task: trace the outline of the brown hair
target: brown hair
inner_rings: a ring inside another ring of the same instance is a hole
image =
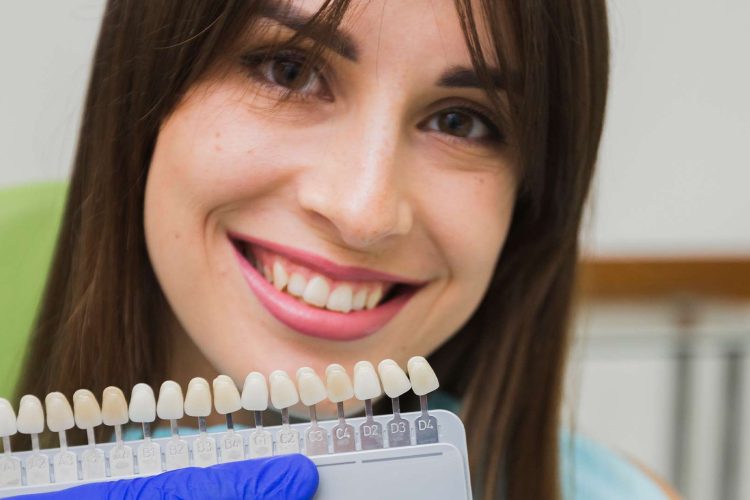
[[[568,318],[577,257],[577,235],[595,161],[602,127],[608,76],[608,34],[604,0],[574,0],[559,2],[481,0],[481,12],[473,12],[470,0],[455,0],[475,66],[487,84],[486,58],[479,45],[474,19],[487,19],[500,67],[517,69],[518,81],[509,82],[508,102],[524,174],[510,230],[492,281],[482,304],[462,329],[430,357],[445,388],[463,400],[462,414],[468,433],[471,466],[477,498],[559,498],[558,434],[561,387],[568,342]],[[100,392],[107,384],[128,388],[140,381],[157,386],[166,377],[166,344],[161,326],[152,322],[167,305],[148,259],[142,222],[145,185],[152,152],[160,126],[186,92],[259,13],[263,1],[111,0],[106,8],[95,56],[68,198],[54,259],[17,394],[43,395],[56,389],[69,396],[81,386]],[[327,0],[313,21],[338,25],[350,2]],[[489,84],[486,91],[500,104]]]

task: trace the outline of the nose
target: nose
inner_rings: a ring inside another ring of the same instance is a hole
[[[370,249],[374,246],[396,236],[409,234],[413,224],[413,211],[409,200],[406,176],[398,174],[405,168],[406,155],[399,126],[393,125],[401,122],[394,107],[371,106],[372,112],[355,114],[339,122],[327,140],[320,143],[320,154],[315,154],[298,186],[298,199],[301,206],[310,216],[336,233],[337,238],[346,246],[360,250]]]

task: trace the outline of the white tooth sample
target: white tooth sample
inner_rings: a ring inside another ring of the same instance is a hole
[[[353,296],[352,303],[352,310],[360,310],[364,308],[366,303],[367,295],[367,288],[362,288],[356,292]]]
[[[0,397],[0,437],[5,438],[16,434],[18,430],[16,416],[12,406],[8,400]]]
[[[242,404],[240,394],[233,380],[228,375],[218,375],[213,381],[214,406],[218,414],[226,415],[238,411],[242,408]]]
[[[348,285],[339,285],[330,294],[327,301],[326,306],[327,309],[340,312],[347,313],[352,309],[352,288]]]
[[[127,424],[129,420],[128,404],[122,391],[118,387],[111,386],[104,389],[102,396],[102,404],[101,413],[103,423],[108,426],[123,425]]]
[[[184,402],[184,409],[186,414],[193,417],[206,417],[210,415],[212,406],[210,387],[207,381],[203,378],[199,377],[195,377],[189,382]]]
[[[329,401],[336,403],[340,403],[354,397],[354,391],[351,380],[344,367],[339,364],[330,364],[326,370],[326,385]]]
[[[354,394],[357,399],[362,401],[374,399],[380,396],[382,392],[378,376],[373,365],[367,361],[360,361],[355,364],[353,371],[354,387]]]
[[[44,414],[40,400],[36,397],[32,395],[25,395],[20,399],[17,421],[17,431],[23,434],[39,434],[43,432],[44,428]]]
[[[269,380],[271,400],[272,405],[278,409],[285,409],[291,407],[299,402],[299,396],[294,384],[285,371],[281,370],[274,370],[269,376]]]
[[[378,370],[384,392],[391,398],[397,398],[409,390],[411,385],[405,373],[397,363],[390,359],[385,359],[380,362],[378,366]]]
[[[307,303],[320,307],[324,307],[327,302],[329,294],[329,286],[325,279],[320,276],[314,276],[306,285],[302,298]]]
[[[304,405],[309,406],[313,406],[327,398],[327,390],[321,379],[313,369],[309,367],[303,367],[298,369],[296,375],[300,398]]]
[[[86,389],[78,389],[73,396],[73,402],[75,421],[77,426],[81,429],[88,429],[96,427],[102,424],[102,413],[98,401],[92,392]]]
[[[156,403],[154,393],[151,387],[144,383],[138,383],[132,389],[129,407],[129,419],[136,423],[148,423],[153,422],[156,418]]]
[[[268,402],[269,398],[267,381],[263,374],[256,372],[252,372],[246,376],[241,397],[242,407],[249,411],[265,411],[268,407]]]
[[[436,374],[425,358],[420,356],[413,356],[407,363],[407,368],[413,392],[418,396],[423,396],[435,390],[439,387],[439,383]]]
[[[307,281],[301,274],[297,273],[292,273],[289,279],[287,286],[287,292],[292,295],[299,297],[303,296],[305,292],[307,285]]]
[[[51,432],[63,432],[72,428],[75,424],[73,411],[67,398],[61,392],[51,392],[45,398],[45,406],[47,418],[47,426]]]
[[[273,277],[273,283],[275,287],[279,290],[283,290],[289,281],[289,277],[286,271],[280,262],[275,261],[273,265],[272,271]]]
[[[366,302],[366,308],[371,309],[377,306],[382,297],[382,286],[378,285],[375,289],[371,291]]]
[[[156,410],[160,419],[167,420],[177,420],[183,418],[184,414],[184,402],[182,390],[179,384],[174,381],[169,380],[162,383],[159,393]]]

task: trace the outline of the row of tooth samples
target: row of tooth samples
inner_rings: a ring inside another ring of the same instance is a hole
[[[0,430],[4,451],[0,459],[0,487],[21,485],[24,469],[26,485],[87,479],[133,475],[137,469],[140,474],[152,474],[189,466],[204,466],[224,462],[289,453],[301,452],[299,432],[290,426],[288,409],[300,402],[309,408],[310,426],[304,434],[304,453],[311,455],[329,454],[329,441],[335,454],[357,450],[354,427],[346,422],[343,403],[353,397],[365,403],[365,420],[359,427],[361,450],[381,449],[387,447],[407,446],[412,443],[410,422],[401,416],[398,398],[411,389],[420,399],[421,412],[414,422],[416,445],[438,442],[437,419],[428,413],[427,394],[439,387],[435,373],[424,357],[412,357],[407,364],[408,376],[396,362],[388,359],[380,362],[377,371],[368,361],[360,361],[353,367],[353,381],[342,365],[332,364],[326,368],[326,384],[311,367],[303,367],[296,372],[297,384],[282,370],[273,371],[267,379],[258,371],[247,376],[241,393],[230,377],[221,374],[213,380],[213,409],[226,418],[226,430],[216,439],[207,433],[206,419],[212,412],[212,392],[208,382],[200,377],[191,379],[184,397],[180,385],[172,380],[161,384],[158,401],[149,385],[140,383],[133,387],[129,404],[120,388],[108,387],[102,393],[101,407],[92,391],[81,389],[73,394],[73,407],[61,392],[47,394],[44,402],[47,428],[59,436],[59,448],[50,460],[48,455],[40,451],[39,436],[44,430],[45,412],[39,399],[31,394],[21,397],[17,418],[9,401],[0,397]],[[384,393],[392,400],[393,415],[384,430],[373,417],[372,400]],[[326,399],[337,404],[338,423],[329,432],[318,423],[316,405]],[[31,435],[32,451],[23,463],[11,454],[10,436],[17,433]],[[233,414],[243,409],[253,413],[255,424],[249,435],[246,452],[243,436],[235,432]],[[94,428],[103,424],[113,427],[115,444],[107,455],[96,446]],[[66,432],[75,426],[87,432],[88,444],[79,456],[68,449]],[[276,434],[275,445],[272,434],[263,427],[262,414],[268,408],[269,394],[272,406],[280,411],[282,423]],[[164,446],[163,455],[160,445],[152,440],[151,424],[157,417],[170,423],[171,437]],[[180,438],[178,421],[186,415],[198,418],[198,435],[191,444]],[[143,437],[135,452],[123,441],[122,426],[129,422],[142,425]]]

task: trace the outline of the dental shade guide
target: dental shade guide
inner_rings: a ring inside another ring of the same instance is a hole
[[[156,402],[153,390],[150,386],[144,383],[138,383],[133,387],[129,404],[128,411],[129,417],[132,422],[141,424],[143,432],[143,440],[137,449],[136,458],[140,474],[154,474],[162,472],[161,453],[161,449],[160,445],[152,440],[151,427],[151,423],[156,420]]]
[[[346,423],[344,408],[344,401],[351,399],[354,395],[352,383],[345,369],[339,364],[330,364],[326,370],[326,384],[329,400],[337,404],[337,409],[338,423],[332,430],[333,449],[335,453],[350,452],[355,451],[355,434],[353,426]]]
[[[420,403],[421,415],[415,420],[416,438],[416,444],[426,444],[438,442],[437,423],[437,418],[428,414],[428,405],[427,394],[434,391],[440,386],[436,375],[431,367],[425,358],[420,356],[416,356],[409,359],[407,364],[407,368],[413,392],[420,398]]]
[[[228,375],[219,375],[213,380],[214,402],[214,406],[217,413],[225,416],[227,431],[219,437],[221,458],[221,462],[227,462],[243,460],[245,458],[243,437],[235,432],[233,418],[233,414],[242,408],[241,397],[239,392],[233,380]]]
[[[165,452],[165,470],[173,470],[190,466],[189,449],[186,441],[180,438],[177,421],[184,417],[184,399],[180,385],[174,381],[168,380],[161,385],[156,409],[159,419],[170,421],[170,428],[171,436],[166,445]]]
[[[390,447],[411,445],[410,423],[401,417],[399,397],[410,389],[411,385],[406,375],[401,367],[393,360],[387,359],[380,362],[378,366],[380,377],[384,392],[391,398],[393,414],[393,419],[388,422],[387,427],[388,442]]]
[[[269,375],[269,379],[271,402],[274,407],[281,411],[281,428],[277,433],[277,443],[276,450],[277,454],[300,453],[299,436],[299,431],[290,427],[288,408],[295,405],[299,402],[299,396],[296,387],[285,371],[281,370],[276,370]]]
[[[268,378],[256,371],[246,377],[241,394],[231,377],[217,375],[210,386],[206,379],[196,378],[189,383],[184,397],[179,384],[169,380],[160,387],[158,403],[150,386],[138,383],[132,389],[129,405],[121,390],[110,386],[102,392],[101,407],[90,390],[77,390],[70,404],[62,393],[49,393],[45,399],[47,428],[59,436],[60,448],[40,449],[37,435],[45,429],[41,402],[33,396],[23,396],[17,418],[10,403],[0,398],[0,436],[4,446],[0,459],[0,497],[59,490],[86,483],[144,476],[178,468],[298,452],[308,455],[318,468],[320,482],[316,500],[400,498],[424,499],[441,498],[471,499],[471,493],[464,427],[456,415],[442,410],[428,410],[426,396],[440,385],[425,358],[413,357],[407,364],[409,378],[399,364],[385,359],[376,369],[367,360],[356,363],[352,369],[352,379],[341,364],[328,365],[324,380],[309,366],[296,370],[296,385],[285,371],[276,370]],[[410,389],[420,398],[421,412],[400,413],[399,397]],[[392,399],[393,415],[374,415],[371,404],[385,392]],[[9,438],[17,432],[32,436],[32,451],[12,451]],[[88,444],[68,447],[66,432],[75,425],[87,431]],[[282,415],[281,426],[263,427],[262,413],[268,409],[269,401]],[[143,439],[123,442],[123,427],[130,421],[143,426]],[[244,409],[254,414],[254,428],[236,428],[232,415]],[[364,417],[345,417],[344,404],[353,398],[364,403]],[[327,400],[337,405],[337,418],[321,420],[315,408]],[[311,421],[291,424],[289,415],[291,407],[306,405]],[[157,417],[168,422],[171,436],[153,438],[151,428]],[[180,432],[178,422],[186,415],[198,418],[198,432]],[[113,431],[111,441],[95,443],[94,429],[103,424]],[[206,429],[206,419],[213,410],[226,418],[220,429]]]
[[[372,400],[378,397],[383,393],[375,369],[371,363],[367,361],[358,361],[354,367],[354,395],[359,400],[364,401],[365,405],[365,421],[360,426],[359,431],[362,448],[363,450],[380,449],[384,447],[383,436],[383,426],[373,418]]]
[[[328,444],[328,434],[325,428],[321,427],[318,422],[316,409],[315,405],[323,401],[327,398],[327,390],[322,381],[315,371],[311,368],[307,367],[303,367],[297,370],[297,374],[298,388],[301,401],[309,408],[310,420],[310,427],[305,433],[305,442],[306,454],[310,456],[317,455],[323,455],[329,453]]]
[[[272,456],[273,452],[273,441],[271,433],[263,428],[262,416],[263,412],[268,408],[269,395],[267,382],[265,376],[258,372],[252,372],[246,376],[244,384],[241,399],[243,408],[254,413],[255,429],[250,433],[249,440],[249,458],[254,458]]]
[[[45,405],[47,420],[47,426],[50,431],[58,433],[59,445],[59,451],[53,457],[52,461],[54,478],[56,482],[63,482],[74,481],[78,479],[78,459],[75,453],[68,450],[66,430],[67,431],[75,426],[73,411],[65,395],[59,392],[51,392],[45,398]]]

